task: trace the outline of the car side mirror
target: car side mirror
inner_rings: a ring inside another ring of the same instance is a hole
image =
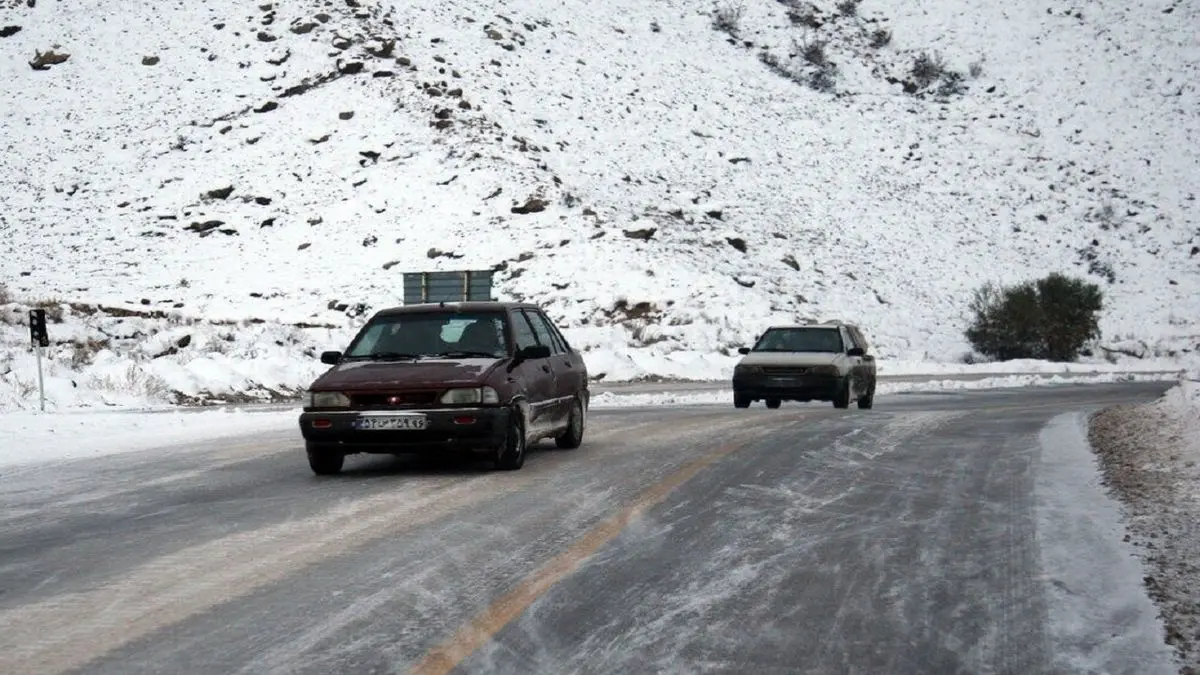
[[[332,365],[337,365],[340,361],[342,357],[342,352],[338,351],[326,351],[321,353],[320,360],[323,364]]]
[[[520,361],[542,359],[550,357],[551,351],[549,347],[544,345],[532,345],[519,350],[516,357]]]
[[[848,350],[847,353],[848,356],[856,357],[860,357],[865,356],[865,350],[860,347],[853,347]]]
[[[748,355],[751,351],[751,349],[747,347],[742,347],[737,349],[738,353],[744,355]]]

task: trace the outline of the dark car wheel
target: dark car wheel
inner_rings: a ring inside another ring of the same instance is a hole
[[[874,389],[873,386],[868,394],[858,399],[857,403],[858,409],[870,409],[873,407]]]
[[[778,398],[767,398],[765,402],[766,407],[772,409],[776,409],[780,408],[782,401]]]
[[[520,410],[514,408],[510,413],[508,426],[503,443],[497,448],[494,463],[496,469],[509,471],[521,469],[525,461],[526,449],[526,441],[523,422],[523,416]]]
[[[342,470],[344,463],[344,454],[339,451],[310,443],[305,446],[311,470],[318,475],[335,475]]]
[[[748,408],[751,404],[751,399],[749,396],[741,394],[735,392],[734,397],[734,402],[735,408]]]
[[[555,438],[557,447],[563,449],[574,449],[580,446],[583,438],[586,420],[586,413],[580,400],[576,398],[572,403],[567,429],[560,435]]]
[[[849,408],[850,402],[850,384],[848,379],[842,379],[839,384],[833,400],[833,407],[840,409],[845,409]]]

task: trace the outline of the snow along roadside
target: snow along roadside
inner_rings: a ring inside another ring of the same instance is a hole
[[[1156,403],[1114,407],[1097,413],[1091,420],[1090,439],[1103,468],[1106,487],[1124,504],[1131,541],[1147,569],[1144,582],[1165,624],[1166,641],[1173,646],[1184,664],[1180,672],[1191,675],[1200,673],[1200,582],[1200,380],[1195,374],[1164,394]]]
[[[1141,581],[1145,573],[1133,547],[1127,542],[1119,504],[1105,492],[1097,462],[1087,444],[1087,413],[1066,413],[1053,418],[1039,436],[1039,452],[1035,470],[1036,530],[1047,598],[1053,672],[1168,674],[1177,672],[1171,649],[1163,642],[1164,627]]]

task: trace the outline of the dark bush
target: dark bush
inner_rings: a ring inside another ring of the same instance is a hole
[[[713,10],[712,23],[714,29],[718,31],[727,33],[731,36],[736,36],[740,28],[740,24],[744,11],[744,7],[740,4],[735,4],[729,2]]]
[[[1096,284],[1054,273],[1040,280],[1003,288],[988,284],[976,291],[970,305],[973,320],[964,335],[979,354],[998,360],[1023,359],[1041,359],[1059,362],[1076,360],[1087,342],[1099,337],[1098,316],[1103,304],[1102,292]]]

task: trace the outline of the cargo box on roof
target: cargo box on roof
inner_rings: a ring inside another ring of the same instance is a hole
[[[425,303],[479,301],[492,301],[492,270],[459,270],[457,271],[422,272],[405,273],[403,277],[405,305]]]

